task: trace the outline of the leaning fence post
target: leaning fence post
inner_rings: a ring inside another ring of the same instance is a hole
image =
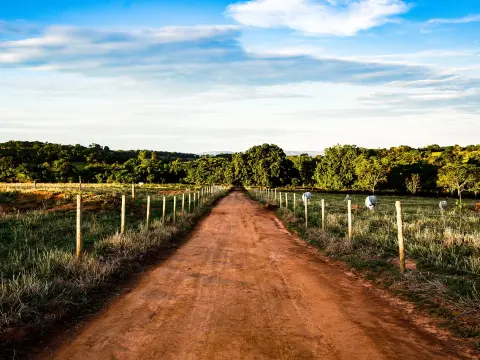
[[[348,239],[351,241],[353,237],[352,220],[352,215],[351,200],[348,200]]]
[[[173,223],[177,222],[176,221],[176,198],[177,198],[175,194],[174,198],[173,207]]]
[[[322,214],[322,231],[325,232],[325,203],[324,199],[321,200]]]
[[[151,197],[149,196],[147,196],[147,203],[146,222],[146,226],[147,230],[149,229],[150,221],[150,213],[151,201]]]
[[[77,204],[76,225],[76,255],[77,259],[81,259],[82,255],[82,244],[81,223],[82,202],[82,198],[81,195],[77,195]]]
[[[122,199],[121,214],[121,234],[123,235],[125,232],[126,213],[126,200],[125,195],[122,195]]]
[[[402,273],[405,272],[405,257],[404,242],[403,231],[402,212],[401,203],[400,201],[396,201],[397,222],[398,234],[399,256],[400,268]]]
[[[163,196],[163,207],[162,218],[163,224],[165,224],[166,216],[166,198],[167,197]]]

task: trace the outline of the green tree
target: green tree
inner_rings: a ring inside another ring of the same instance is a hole
[[[266,186],[270,187],[275,186],[280,186],[288,183],[287,172],[287,159],[283,150],[276,145],[272,144],[262,144],[264,145],[255,146],[247,150],[245,154],[246,162],[248,169],[249,178],[247,184],[251,184],[259,186]]]
[[[325,149],[325,155],[317,162],[317,166],[315,172],[315,178],[318,187],[328,190],[340,190],[351,189],[355,182],[355,165],[356,159],[361,155],[362,150],[354,146],[346,145],[345,146],[338,145]]]
[[[388,169],[387,165],[385,160],[382,160],[375,157],[367,158],[362,156],[356,160],[355,172],[357,176],[357,180],[356,184],[360,189],[369,190],[374,194],[377,186],[379,184],[387,181]]]
[[[14,181],[15,177],[13,158],[10,156],[6,157],[4,157],[0,158],[0,181],[5,182],[9,182]]]
[[[313,185],[314,181],[314,177],[316,165],[316,160],[307,154],[302,154],[298,156],[291,156],[287,158],[293,163],[293,168],[297,171],[300,181],[297,179],[296,183],[299,183],[304,186],[309,186]],[[295,185],[292,178],[292,185]]]
[[[442,167],[439,171],[437,184],[438,186],[446,189],[453,193],[456,191],[458,195],[459,201],[462,202],[462,193],[470,187],[474,187],[478,174],[478,169],[474,165],[457,162],[452,164],[448,164]]]

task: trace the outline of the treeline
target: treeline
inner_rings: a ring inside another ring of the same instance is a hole
[[[80,176],[83,181],[100,183],[105,182],[118,182],[122,183],[141,182],[153,182],[157,183],[178,182],[178,178],[170,172],[170,163],[175,160],[190,161],[198,159],[198,155],[186,153],[138,150],[112,150],[107,146],[102,146],[98,144],[92,144],[87,147],[79,145],[66,145],[38,142],[9,141],[4,143],[0,143],[0,182],[30,182],[34,181],[45,182],[77,182]]]
[[[295,186],[312,187],[332,191],[344,191],[359,190],[371,192],[382,190],[416,193],[422,192],[433,193],[446,190],[459,195],[468,192],[476,195],[480,190],[480,145],[442,147],[435,145],[417,149],[406,146],[394,147],[387,149],[368,149],[349,145],[328,147],[322,156],[312,157],[306,154],[298,156],[286,156],[283,150],[275,145],[266,144],[253,147],[243,153],[200,157],[194,154],[174,153],[142,150],[130,151],[114,151],[96,144],[86,147],[78,145],[70,146],[36,142],[11,142],[0,144],[0,182],[26,182],[36,180],[42,182],[77,182],[80,175],[84,182],[157,183],[235,184],[239,185],[275,187],[282,186]]]

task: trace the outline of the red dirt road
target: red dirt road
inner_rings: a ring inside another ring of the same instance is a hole
[[[103,312],[80,328],[76,334],[51,356],[43,354],[41,358],[74,360],[97,359],[229,359],[349,359],[461,359],[447,345],[409,320],[405,312],[390,305],[374,291],[346,274],[340,267],[327,264],[283,228],[274,216],[239,192],[233,192],[215,207],[209,216],[202,221],[184,245],[166,261],[144,275],[130,293],[117,299]]]

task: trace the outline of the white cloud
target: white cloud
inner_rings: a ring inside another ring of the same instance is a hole
[[[226,13],[240,23],[249,26],[266,28],[281,27],[286,27],[310,34],[323,35],[351,36],[356,34],[360,31],[379,26],[391,21],[393,16],[408,12],[409,6],[402,0],[285,0],[281,1],[275,0],[253,0],[229,5]]]
[[[393,145],[411,139],[410,145],[420,145],[432,142],[470,143],[480,127],[478,108],[480,78],[458,74],[449,67],[441,69],[426,65],[412,65],[412,61],[441,57],[458,60],[459,53],[441,49],[394,55],[327,54],[330,49],[304,43],[290,48],[271,48],[263,42],[247,49],[242,45],[238,27],[195,26],[137,30],[111,31],[69,27],[49,27],[28,35],[21,40],[0,42],[0,82],[0,141],[14,138],[88,144],[96,142],[120,148],[139,147],[187,151],[242,150],[260,142],[273,142],[290,149],[309,149],[317,150],[336,142],[357,142],[373,131],[387,128],[392,131],[371,139],[382,139],[383,143],[359,144],[371,146]],[[427,131],[437,119],[446,140],[448,132],[458,132],[450,142]],[[404,128],[406,122],[418,130],[412,139]],[[464,49],[462,56],[478,56],[478,50]],[[331,0],[327,6],[347,7],[348,3]],[[459,124],[448,123],[451,118],[459,119]],[[457,131],[468,126],[469,132]],[[345,127],[353,131],[345,134]]]
[[[218,149],[240,151],[258,143],[269,142],[276,143],[286,149],[306,149],[319,150],[336,143],[353,143],[370,147],[399,145],[406,142],[413,146],[435,143],[449,144],[454,143],[465,144],[472,143],[480,130],[479,115],[463,112],[451,106],[441,106],[436,92],[431,89],[412,90],[390,87],[390,94],[382,96],[387,89],[383,86],[367,86],[310,82],[268,86],[242,86],[232,85],[206,89],[202,92],[185,92],[127,79],[91,78],[76,74],[35,72],[27,73],[19,69],[10,70],[0,76],[0,142],[15,139],[88,144],[95,142],[115,148],[144,148],[198,152]],[[433,103],[426,109],[422,108],[426,98]],[[369,97],[371,102],[365,101],[362,97]],[[459,101],[451,99],[453,105]],[[397,104],[390,101],[397,98]]]
[[[479,22],[480,20],[480,14],[475,14],[459,18],[440,18],[428,20],[426,24],[428,25],[449,24],[462,24],[474,22]]]

